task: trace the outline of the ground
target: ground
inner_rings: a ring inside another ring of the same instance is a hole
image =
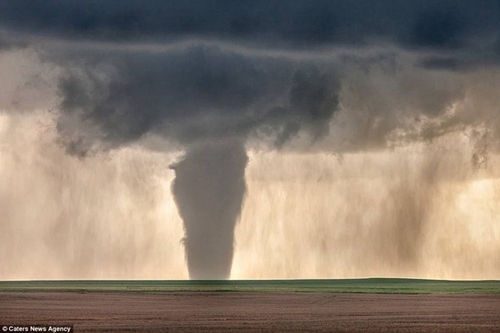
[[[155,292],[151,293],[123,292],[0,292],[0,325],[28,325],[39,324],[58,325],[69,324],[74,325],[74,332],[287,332],[450,332],[500,332],[500,294],[383,294],[323,293],[297,292],[293,293],[259,292],[188,292]]]

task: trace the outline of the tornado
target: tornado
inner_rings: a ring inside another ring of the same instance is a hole
[[[240,143],[212,143],[194,146],[188,149],[184,158],[179,162],[169,167],[175,171],[175,179],[172,185],[172,191],[180,215],[183,221],[185,234],[183,240],[190,279],[195,280],[217,280],[228,279],[230,276],[234,251],[234,230],[240,216],[246,192],[245,171],[248,159],[244,144]]]

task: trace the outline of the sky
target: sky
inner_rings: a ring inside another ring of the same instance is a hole
[[[463,100],[473,83],[470,73],[495,72],[500,56],[499,1],[416,1],[409,5],[406,1],[293,1],[285,4],[281,1],[151,1],[145,3],[141,1],[3,1],[1,7],[1,47],[4,52],[32,48],[43,62],[57,66],[62,72],[55,89],[60,98],[58,131],[70,150],[81,155],[96,146],[112,148],[133,142],[151,132],[181,144],[215,139],[266,137],[279,147],[301,132],[314,141],[329,133],[329,122],[342,107],[366,109],[367,122],[372,123],[374,138],[349,138],[350,143],[336,150],[354,150],[372,145],[376,148],[386,145],[390,134],[402,128],[419,127],[411,121],[445,118],[450,105]],[[440,125],[426,124],[413,140],[428,139],[449,131],[459,122],[466,126],[476,122],[478,113],[493,112],[489,110],[458,110],[460,114]],[[2,102],[7,109],[12,102],[7,95]]]
[[[369,276],[409,276],[443,278],[499,278],[500,274],[497,167],[500,144],[500,19],[500,1],[421,0],[265,1],[147,1],[7,0],[0,2],[0,171],[0,206],[2,210],[3,250],[11,249],[15,256],[1,258],[8,263],[0,274],[2,279],[43,278],[297,278]],[[34,266],[40,254],[47,258],[47,267]],[[474,263],[475,272],[464,271]],[[265,257],[271,251],[277,258]]]

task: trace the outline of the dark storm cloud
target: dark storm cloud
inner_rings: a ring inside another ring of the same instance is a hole
[[[287,4],[277,1],[179,1],[96,1],[37,1],[21,0],[4,2],[0,7],[3,26],[30,32],[34,31],[71,38],[123,39],[151,37],[176,37],[188,35],[239,38],[254,38],[288,39],[294,41],[310,41],[321,42],[333,40],[336,20],[333,5],[323,1],[312,2],[302,1]]]
[[[496,0],[475,1],[471,0],[412,1],[396,0],[366,1],[361,0],[341,1],[318,0],[314,1],[243,0],[239,1],[223,0],[205,1],[201,0],[145,1],[134,0],[122,1],[96,1],[58,0],[52,1],[22,0],[8,1],[0,3],[0,19],[2,27],[26,32],[56,35],[71,39],[78,38],[112,40],[127,40],[141,38],[183,38],[187,36],[208,37],[261,42],[267,45],[320,45],[336,43],[353,44],[364,44],[373,39],[382,39],[403,44],[409,47],[455,48],[478,36],[499,34],[500,6]]]
[[[6,33],[3,33],[0,29],[0,52],[3,51],[7,51],[26,47],[29,46],[27,42],[20,39],[16,38],[10,34]]]
[[[394,120],[420,115],[438,117],[462,95],[449,80],[434,81],[433,77],[419,72],[459,71],[498,63],[500,39],[499,2],[492,0],[478,1],[424,0],[410,2],[399,0],[363,1],[359,0],[343,1],[149,1],[18,1],[3,1],[0,5],[0,25],[8,34],[37,44],[45,58],[59,65],[65,74],[60,82],[61,112],[58,128],[70,151],[83,153],[96,142],[104,142],[112,147],[134,141],[149,133],[156,133],[183,144],[209,139],[234,138],[243,139],[258,133],[271,134],[279,147],[301,132],[307,131],[314,140],[328,133],[331,121],[349,87],[357,87],[353,94],[361,103],[344,99],[344,106],[367,110],[364,120],[375,124],[381,141],[401,123]],[[375,48],[391,48],[384,54],[362,55]],[[400,70],[415,65],[414,73]],[[389,66],[376,67],[383,62],[394,62]],[[137,49],[141,42],[152,47]],[[380,59],[392,52],[392,60]],[[308,57],[295,56],[301,52],[308,52]],[[320,53],[334,49],[336,54]],[[347,50],[344,61],[340,50]],[[277,54],[262,56],[266,51]],[[377,75],[381,71],[388,75]]]
[[[403,121],[412,116],[439,117],[463,95],[454,82],[420,72],[454,72],[499,64],[500,57],[500,3],[495,0],[476,1],[468,0],[415,1],[391,0],[369,1],[273,1],[195,1],[80,1],[72,0],[38,1],[19,0],[0,2],[0,27],[10,36],[38,45],[45,58],[60,65],[65,73],[59,85],[61,112],[58,129],[71,151],[84,152],[96,141],[115,146],[136,140],[148,133],[156,133],[184,144],[209,139],[234,138],[242,139],[257,133],[270,133],[279,147],[301,131],[308,131],[313,139],[327,135],[332,118],[343,102],[345,108],[365,109],[367,114],[359,120],[375,124],[381,141]],[[388,61],[362,53],[377,48],[391,48],[393,60]],[[251,52],[276,52],[278,56],[263,56]],[[152,49],[133,49],[140,43],[151,45]],[[301,52],[308,52],[310,58],[294,58]],[[336,55],[320,54],[331,49],[336,49]],[[340,51],[349,49],[344,62]],[[416,70],[408,72],[408,66],[415,66]],[[348,94],[350,86],[358,90]],[[393,65],[376,66],[393,61]],[[346,95],[359,96],[349,100]],[[82,52],[80,45],[88,45]]]
[[[198,45],[170,52],[111,52],[101,60],[91,61],[70,69],[60,83],[62,117],[59,122],[61,133],[73,136],[75,131],[65,131],[68,117],[75,116],[98,127],[102,139],[116,146],[139,138],[146,133],[153,132],[183,144],[209,139],[219,139],[227,137],[243,138],[260,130],[276,133],[278,144],[283,143],[289,137],[302,129],[310,132],[312,136],[318,138],[328,133],[329,121],[338,107],[338,96],[340,85],[334,68],[320,63],[246,56],[216,47]],[[73,148],[76,143],[84,144],[80,137],[69,137],[68,142]],[[109,67],[99,62],[110,61]]]
[[[451,71],[457,70],[464,67],[457,58],[451,57],[439,57],[433,56],[422,59],[419,65],[426,69],[443,70],[453,70]]]
[[[462,44],[461,35],[466,29],[466,24],[460,13],[449,11],[444,12],[437,10],[439,11],[429,11],[422,14],[418,15],[415,24],[411,30],[409,43],[417,47],[452,48],[459,48]]]

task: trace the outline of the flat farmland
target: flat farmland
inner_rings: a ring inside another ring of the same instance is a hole
[[[0,325],[72,325],[75,332],[291,332],[500,332],[500,281],[442,281],[395,279],[362,279],[356,280],[219,281],[5,281],[0,283]]]

